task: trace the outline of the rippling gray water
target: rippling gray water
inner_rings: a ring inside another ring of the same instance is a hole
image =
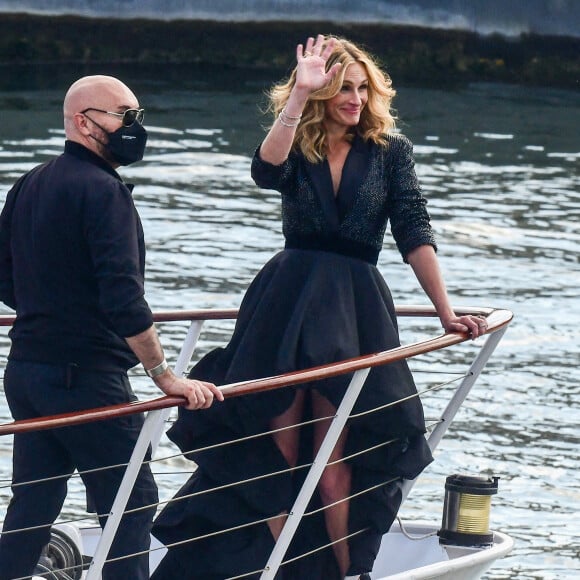
[[[580,527],[577,514],[580,501],[579,426],[580,281],[579,94],[513,86],[477,85],[459,90],[430,90],[400,87],[397,102],[401,130],[414,141],[417,165],[439,240],[441,263],[454,305],[494,306],[513,310],[516,318],[437,453],[437,461],[427,471],[401,512],[402,517],[440,520],[445,476],[458,471],[500,475],[500,493],[493,498],[492,527],[510,533],[516,540],[515,550],[489,573],[489,579],[541,579],[578,578],[580,573]],[[282,246],[277,194],[258,190],[249,177],[250,158],[263,133],[260,125],[263,82],[226,75],[216,80],[206,70],[179,74],[168,70],[124,75],[146,108],[150,141],[145,161],[120,173],[136,185],[134,196],[143,220],[148,248],[148,299],[153,309],[237,307],[248,283],[264,262]],[[0,200],[21,173],[62,151],[61,101],[72,76],[35,82],[3,83],[0,93]],[[379,264],[399,305],[426,302],[409,268],[402,263],[388,236]],[[231,323],[212,323],[201,341],[201,352],[228,339]],[[162,338],[172,358],[184,332],[162,328]],[[156,395],[155,388],[136,371],[133,384],[142,398]],[[0,442],[0,478],[9,475],[10,441]],[[178,476],[160,475],[161,490],[167,498],[176,487]],[[3,365],[9,343],[4,332],[0,333],[0,355]],[[5,402],[0,399],[0,420],[11,420]],[[416,331],[401,324],[404,342]],[[73,500],[72,513],[82,510],[82,497]],[[5,506],[10,490],[0,488],[0,502]]]

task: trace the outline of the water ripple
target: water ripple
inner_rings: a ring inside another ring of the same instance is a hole
[[[411,519],[440,519],[445,477],[455,471],[500,475],[500,491],[493,501],[492,525],[516,538],[516,549],[487,575],[487,579],[576,579],[579,557],[577,507],[580,503],[579,460],[580,302],[578,295],[580,251],[580,184],[578,134],[579,103],[568,93],[478,85],[461,92],[399,90],[403,131],[414,141],[417,166],[438,240],[441,264],[453,303],[511,308],[516,318],[437,452],[437,461],[429,467],[400,514]],[[145,162],[119,170],[126,180],[135,183],[134,197],[142,218],[147,240],[147,296],[154,309],[238,306],[246,286],[265,261],[282,247],[279,198],[275,192],[258,190],[249,176],[250,156],[264,134],[255,115],[259,94],[188,91],[156,85],[155,93],[146,94],[150,137]],[[63,133],[59,126],[57,97],[48,100],[54,110],[32,128],[25,124],[31,112],[11,111],[4,123],[0,150],[0,192],[4,195],[21,174],[61,150]],[[391,287],[397,304],[424,303],[426,298],[388,236],[378,266]],[[418,381],[430,381],[433,370],[453,368],[465,361],[471,347],[463,351],[447,351],[413,363]],[[200,354],[227,341],[233,327],[231,322],[211,322],[200,343]],[[433,323],[401,321],[403,343],[439,330]],[[169,357],[174,358],[185,328],[162,328]],[[156,396],[155,387],[136,370],[131,377],[141,397]],[[425,400],[426,414],[434,416],[443,403],[440,395]],[[8,470],[10,441],[0,441],[0,465]],[[161,495],[168,497],[176,487],[175,478],[160,479]],[[0,358],[5,361],[9,339],[0,336]],[[8,408],[0,406],[5,421],[9,418]],[[40,95],[23,96],[34,104]],[[80,501],[72,509],[83,510]]]

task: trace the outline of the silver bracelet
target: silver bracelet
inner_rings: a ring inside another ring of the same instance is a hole
[[[296,117],[288,115],[285,111],[285,109],[282,109],[279,114],[278,117],[279,122],[284,126],[289,127],[295,127],[299,125],[302,115]]]
[[[164,358],[161,363],[150,369],[149,370],[145,369],[146,374],[150,377],[154,378],[162,374],[167,370],[168,366],[168,364],[165,358]]]
[[[286,119],[291,120],[300,120],[302,116],[302,114],[301,114],[297,116],[292,116],[287,113],[285,107],[284,107],[281,112]]]

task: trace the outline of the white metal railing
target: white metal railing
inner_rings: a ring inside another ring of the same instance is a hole
[[[278,570],[335,445],[350,415],[357,398],[372,367],[447,347],[467,340],[468,336],[452,333],[387,351],[302,371],[219,387],[225,396],[308,382],[315,379],[355,371],[352,379],[302,487],[288,516],[268,561],[262,572],[261,580],[272,580]],[[86,575],[86,580],[99,580],[109,551],[140,468],[150,445],[155,452],[172,407],[185,402],[180,398],[163,397],[157,408],[149,410],[117,495],[107,519]],[[427,441],[432,451],[436,448],[506,330],[512,318],[512,312],[487,308],[464,308],[460,312],[486,315],[488,323],[488,334],[484,343],[475,357],[468,372],[451,398]],[[205,320],[235,318],[237,311],[197,311],[192,319],[187,313],[157,313],[156,321],[192,320],[175,366],[176,375],[184,373],[191,359]],[[49,426],[64,426],[66,419],[57,417],[0,425],[0,434],[19,431],[21,423],[35,423],[42,428]],[[434,308],[410,306],[397,308],[398,316],[435,316]],[[80,422],[102,418],[105,408],[86,412]],[[409,494],[415,481],[402,482],[403,502]],[[132,404],[130,412],[142,412],[140,403]],[[8,317],[0,317],[0,325],[8,325]]]

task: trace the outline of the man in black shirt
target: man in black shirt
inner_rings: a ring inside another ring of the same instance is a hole
[[[187,409],[203,409],[224,397],[213,384],[178,377],[168,368],[144,293],[145,247],[141,223],[131,196],[131,186],[123,182],[115,169],[142,159],[147,135],[142,124],[144,113],[132,91],[118,79],[106,76],[83,77],[70,87],[64,99],[65,153],[25,174],[9,192],[0,219],[0,299],[16,311],[16,320],[10,332],[11,348],[4,379],[5,392],[14,420],[18,420],[135,401],[126,371],[140,362],[163,393],[187,398]],[[7,511],[0,543],[0,580],[31,575],[50,534],[50,526],[59,514],[66,495],[68,477],[78,468],[97,514],[108,514],[125,468],[92,471],[100,467],[128,462],[144,418],[134,416],[54,430],[15,434],[13,454],[13,497]],[[142,467],[126,509],[151,506],[123,517],[109,559],[148,550],[149,533],[158,491],[148,465]],[[149,578],[147,554],[105,565],[102,578],[134,580]],[[17,484],[46,478],[53,478],[30,486]],[[24,528],[32,529],[6,534]]]

